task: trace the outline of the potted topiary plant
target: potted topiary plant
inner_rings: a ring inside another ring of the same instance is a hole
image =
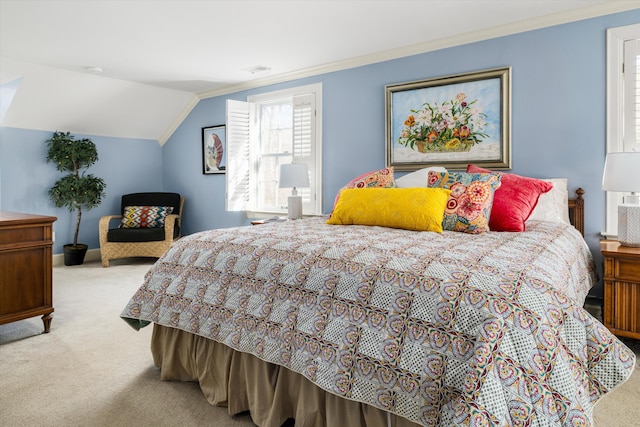
[[[50,139],[46,141],[48,149],[47,154],[47,161],[55,163],[59,171],[68,173],[57,181],[50,189],[48,193],[53,204],[57,207],[67,207],[70,212],[76,211],[77,213],[73,243],[63,245],[65,265],[78,265],[83,263],[89,245],[77,243],[82,214],[82,208],[91,209],[99,205],[105,195],[106,184],[103,180],[82,170],[93,165],[99,159],[95,144],[89,139],[85,138],[77,140],[68,132],[60,132],[56,131]]]

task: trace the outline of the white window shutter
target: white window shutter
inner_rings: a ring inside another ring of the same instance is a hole
[[[639,66],[640,58],[640,23],[626,26],[607,29],[607,133],[606,152],[640,151],[640,70]],[[606,191],[606,201],[605,230],[601,233],[608,238],[617,236],[618,214],[618,205],[622,202],[623,192]]]
[[[227,152],[226,185],[226,210],[231,211],[240,211],[249,209],[250,181],[250,103],[228,99],[226,106],[226,130]]]
[[[322,213],[322,168],[321,164],[322,154],[322,121],[322,84],[315,84],[295,88],[249,96],[248,103],[237,101],[227,101],[227,110],[227,210],[245,210],[249,216],[257,214],[272,213],[282,213],[286,211],[286,191],[277,188],[277,180],[278,166],[283,163],[293,162],[307,164],[309,171],[310,188],[299,188],[299,193],[303,198],[303,214],[308,215],[317,215]],[[265,118],[265,112],[277,114]],[[270,122],[269,117],[273,118],[276,122]],[[285,203],[281,202],[285,195]]]
[[[294,157],[299,161],[306,160],[313,160],[313,155],[312,148],[314,143],[315,133],[315,94],[305,94],[307,95],[295,96],[293,100],[293,143]]]
[[[317,185],[315,180],[316,174],[315,142],[316,132],[316,111],[315,94],[310,94],[298,95],[293,98],[293,163],[306,163],[309,169],[310,187],[300,189],[299,193],[302,197],[304,213],[315,213],[315,201],[317,197],[315,192]]]
[[[624,121],[624,142],[623,151],[640,151],[640,39],[633,39],[624,41],[624,110],[625,114]]]

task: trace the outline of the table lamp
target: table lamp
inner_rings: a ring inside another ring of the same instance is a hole
[[[631,192],[631,195],[625,196],[622,204],[618,205],[618,241],[624,246],[640,247],[640,194],[635,193],[640,191],[640,152],[619,152],[607,154],[604,171],[602,188],[607,191],[626,192]]]
[[[279,188],[292,188],[291,196],[288,197],[288,219],[300,219],[302,216],[302,197],[297,194],[297,188],[306,187],[310,187],[307,164],[299,164],[293,163],[291,164],[283,164],[280,168],[280,173]]]

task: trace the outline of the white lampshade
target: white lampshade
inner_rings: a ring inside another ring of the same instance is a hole
[[[619,152],[617,153],[610,153],[606,156],[603,180],[602,189],[607,191],[626,192],[640,192],[640,152]]]
[[[310,186],[307,164],[293,164],[283,164],[280,168],[280,173],[279,188],[292,188],[292,194],[288,198],[288,219],[300,219],[302,216],[302,197],[297,194],[297,188]]]
[[[294,188],[309,187],[310,185],[308,173],[308,169],[306,164],[299,164],[294,163],[290,164],[283,164],[280,168],[280,173],[279,188]]]
[[[631,196],[626,196],[624,202],[618,206],[618,241],[624,246],[640,247],[640,195],[635,194],[640,191],[640,152],[620,152],[607,154],[604,171],[602,188],[607,191],[626,192],[631,192]]]

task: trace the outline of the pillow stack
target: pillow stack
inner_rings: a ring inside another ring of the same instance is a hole
[[[441,232],[445,230],[476,234],[488,231],[515,232],[525,231],[527,220],[545,220],[569,224],[567,201],[566,180],[545,180],[531,178],[509,173],[496,172],[470,164],[464,172],[450,172],[441,167],[429,167],[407,174],[395,180],[393,166],[365,173],[353,179],[340,190],[334,201],[334,208],[327,224],[350,224],[375,225],[413,230]]]

